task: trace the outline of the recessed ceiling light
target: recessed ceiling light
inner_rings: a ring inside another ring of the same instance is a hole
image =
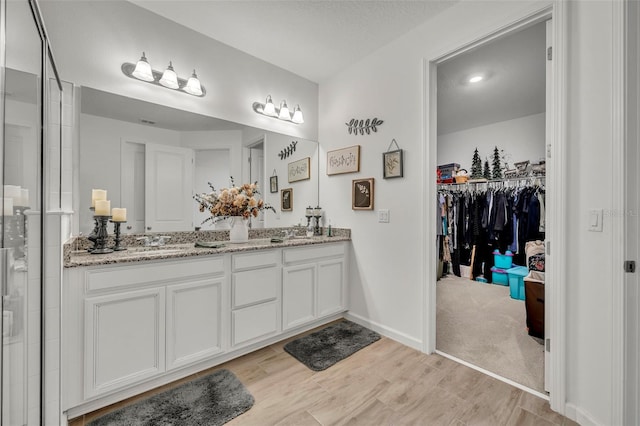
[[[469,83],[476,83],[481,81],[485,78],[483,76],[479,75],[475,75],[471,77],[470,76],[469,81],[468,79]]]

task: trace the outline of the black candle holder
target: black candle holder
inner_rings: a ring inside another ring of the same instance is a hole
[[[315,220],[314,232],[314,236],[320,236],[322,235],[322,231],[320,225],[320,219],[322,216],[322,211],[319,205],[313,210],[318,214],[314,214],[313,216]]]
[[[96,243],[99,226],[99,224],[98,217],[94,215],[94,228],[91,233],[87,236],[87,238],[93,245],[93,247],[88,248],[87,251],[91,253],[96,247]],[[95,211],[95,207],[90,207],[90,209],[93,213]]]
[[[106,243],[108,235],[107,227],[109,220],[112,216],[94,216],[94,218],[98,224],[98,228],[96,234],[95,246],[91,253],[94,254],[101,254],[112,253],[113,249],[106,247]]]
[[[120,245],[121,241],[121,233],[120,228],[122,223],[126,223],[126,221],[115,221],[111,220],[111,221],[114,225],[115,242],[115,246],[113,248],[114,251],[120,251],[127,250],[127,248]]]

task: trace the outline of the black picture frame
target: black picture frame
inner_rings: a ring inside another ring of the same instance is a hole
[[[397,150],[384,152],[383,155],[383,178],[385,179],[398,178],[403,177],[403,152],[402,148]]]
[[[278,191],[278,177],[276,176],[271,176],[270,179],[270,193],[277,193]]]
[[[281,192],[281,211],[292,211],[293,209],[293,190],[292,188],[288,188],[286,189],[282,189]]]
[[[374,206],[374,178],[367,178],[363,179],[356,179],[352,180],[352,210],[373,210]]]

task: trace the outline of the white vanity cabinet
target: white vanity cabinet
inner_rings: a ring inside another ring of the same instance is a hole
[[[70,404],[92,399],[163,374],[179,367],[209,358],[226,350],[223,329],[225,322],[225,266],[224,255],[193,260],[177,260],[71,269],[65,275],[65,286],[63,300],[63,343],[66,353],[63,362],[69,393]],[[78,374],[79,365],[83,374]]]
[[[346,243],[336,243],[288,249],[283,249],[282,310],[283,330],[287,330],[345,310],[346,304]]]
[[[231,296],[232,300],[231,333],[231,343],[234,348],[252,343],[258,340],[274,335],[280,331],[280,310],[281,250],[266,250],[232,255],[232,265]]]

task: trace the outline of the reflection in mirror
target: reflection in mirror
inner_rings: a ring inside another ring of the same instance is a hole
[[[127,208],[126,222],[121,228],[123,233],[187,231],[200,227],[204,230],[228,228],[227,221],[201,223],[210,215],[200,212],[192,194],[212,191],[209,184],[218,189],[230,186],[232,176],[236,185],[258,181],[262,198],[276,209],[276,213],[266,211],[252,221],[252,227],[283,227],[303,223],[305,207],[318,204],[317,142],[296,138],[296,150],[283,160],[278,154],[295,140],[291,137],[235,123],[114,94],[87,87],[81,87],[81,111],[79,121],[79,231],[88,234],[93,228],[93,213],[90,209],[92,189],[105,189],[112,207]],[[271,192],[269,182],[272,175],[278,175],[280,188],[294,188],[295,202],[293,211],[280,211],[280,191]],[[288,163],[310,157],[311,168],[309,179],[289,182],[287,171]]]

